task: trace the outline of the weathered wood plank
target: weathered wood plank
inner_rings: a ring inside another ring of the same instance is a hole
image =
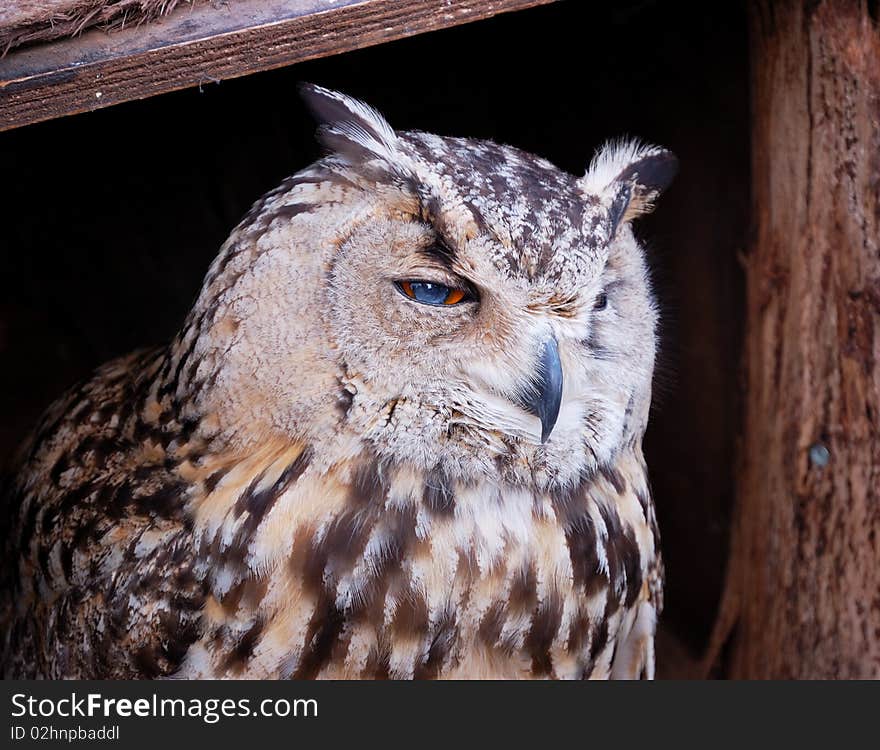
[[[108,34],[94,29],[79,38],[14,51],[0,61],[0,131],[205,83],[233,78],[310,59],[340,53],[412,35],[491,17],[496,14],[554,2],[548,0],[240,0],[222,5],[181,7],[163,21]]]

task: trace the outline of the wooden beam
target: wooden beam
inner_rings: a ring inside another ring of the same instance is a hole
[[[880,247],[880,32],[866,3],[854,0],[751,0],[753,244],[746,257],[747,311],[744,372],[745,412],[739,462],[737,499],[726,591],[707,666],[723,655],[724,676],[741,679],[782,679],[880,678]]]
[[[487,18],[497,14],[554,2],[550,0],[231,0],[227,3],[180,7],[162,21],[110,33],[94,30],[72,39],[16,50],[0,61],[0,131],[66,115],[90,111],[131,100],[289,65],[297,62],[352,50],[404,37]]]

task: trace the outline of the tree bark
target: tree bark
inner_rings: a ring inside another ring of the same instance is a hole
[[[739,455],[737,499],[725,594],[706,665],[732,678],[880,678],[880,341],[880,39],[876,19],[877,4],[847,0],[765,0],[751,4],[753,242],[746,258],[747,316],[744,350],[745,411]]]

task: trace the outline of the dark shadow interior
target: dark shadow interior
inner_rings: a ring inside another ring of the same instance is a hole
[[[5,184],[0,239],[5,290],[0,301],[0,460],[7,459],[47,403],[100,363],[121,353],[170,338],[181,322],[219,245],[255,199],[318,156],[311,122],[296,93],[297,81],[313,81],[364,98],[385,114],[394,127],[496,139],[534,152],[577,174],[583,171],[594,149],[606,138],[627,134],[670,147],[681,158],[681,175],[638,230],[647,241],[664,314],[662,354],[647,452],[661,525],[667,571],[665,641],[661,641],[661,674],[678,674],[674,656],[663,660],[663,643],[682,645],[694,655],[703,647],[713,619],[724,571],[738,419],[738,372],[744,287],[736,256],[747,240],[749,163],[746,17],[739,3],[626,2],[599,6],[574,0],[326,59],[0,134],[0,163]]]

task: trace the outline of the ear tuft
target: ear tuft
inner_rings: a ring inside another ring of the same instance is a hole
[[[300,89],[301,96],[319,124],[317,138],[325,147],[353,163],[376,159],[393,162],[397,148],[397,136],[386,120],[373,108],[361,101],[332,90],[311,84],[301,84]]]
[[[585,175],[579,183],[584,193],[594,195],[608,204],[613,236],[616,227],[652,210],[655,200],[669,185],[678,171],[678,160],[672,153],[659,147],[643,144],[635,140],[622,140],[607,143],[598,151]]]

